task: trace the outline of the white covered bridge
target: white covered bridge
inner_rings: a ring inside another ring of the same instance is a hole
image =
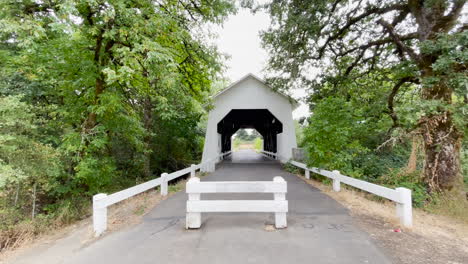
[[[282,162],[289,160],[292,156],[292,149],[297,147],[294,124],[292,116],[293,110],[297,108],[298,104],[293,98],[275,91],[262,80],[252,74],[249,74],[226,88],[214,96],[214,107],[209,113],[202,162],[205,162],[219,156],[220,154],[231,150],[231,137],[238,129],[245,128],[252,128],[258,131],[262,135],[264,142],[263,149],[269,152],[276,153]]]

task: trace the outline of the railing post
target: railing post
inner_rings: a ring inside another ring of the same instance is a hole
[[[166,196],[168,193],[168,175],[167,173],[163,173],[161,176],[162,180],[161,185],[161,194],[162,196]]]
[[[310,169],[309,171],[306,167],[305,172],[305,177],[306,179],[310,179]]]
[[[107,206],[105,202],[106,197],[107,199],[107,194],[101,193],[93,196],[93,228],[95,233],[95,237],[97,237],[103,233],[107,228]]]
[[[412,227],[412,197],[411,190],[406,188],[405,188],[400,187],[395,189],[399,194],[401,203],[396,203],[396,212],[401,224],[406,227]]]
[[[186,229],[191,229],[200,228],[201,226],[201,213],[199,212],[187,212],[186,215]],[[188,196],[188,200],[191,201],[199,201],[200,199],[200,193],[189,193]],[[197,177],[193,177],[187,182],[187,186],[189,184],[195,184],[200,182],[200,179]]]
[[[335,174],[335,177],[333,179],[333,189],[335,192],[339,192],[340,190],[340,180],[338,178],[340,174],[341,173],[337,170],[336,170],[331,171]]]
[[[287,226],[287,221],[286,212],[275,212],[275,227],[279,229],[280,228],[286,228]],[[285,193],[274,193],[274,200],[277,201],[283,201],[286,199],[285,195],[287,194]],[[274,176],[273,182],[278,182],[286,185],[286,181],[281,177],[280,176],[276,176],[275,178]]]
[[[196,165],[192,164],[191,165],[190,177],[192,178],[195,177],[196,169],[195,170]]]
[[[214,172],[216,168],[216,159],[214,159],[210,164],[210,172]]]

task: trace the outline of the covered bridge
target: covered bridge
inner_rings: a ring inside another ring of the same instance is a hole
[[[276,153],[280,156],[280,159],[283,163],[292,157],[292,149],[297,147],[295,132],[295,128],[292,116],[292,112],[297,108],[298,102],[292,98],[284,94],[275,91],[259,78],[252,74],[249,74],[229,86],[214,96],[214,107],[209,113],[202,162],[208,161],[222,153],[231,150],[231,137],[238,129],[247,128],[251,128],[257,130],[262,136],[264,140],[263,150]]]

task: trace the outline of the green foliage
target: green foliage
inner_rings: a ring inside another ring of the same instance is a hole
[[[256,139],[255,137],[254,144],[254,149],[258,151],[262,150],[263,148],[263,139],[259,137],[257,137]]]
[[[209,34],[199,34],[207,23],[221,23],[235,8],[231,1],[223,0],[208,3],[200,0],[179,1],[119,0],[109,2],[81,0],[49,1],[0,1],[0,210],[6,210],[12,217],[8,223],[18,223],[30,217],[33,205],[38,218],[63,219],[65,223],[77,218],[89,204],[91,195],[101,192],[113,192],[167,172],[182,168],[199,160],[203,144],[205,105],[209,100],[213,83],[218,83],[222,56],[208,41]]]
[[[250,141],[250,139],[249,135],[245,129],[240,129],[235,133],[235,137],[242,141]]]
[[[430,196],[427,191],[428,186],[424,184],[420,176],[422,172],[416,171],[410,174],[403,173],[398,170],[390,170],[387,175],[385,175],[379,178],[378,183],[386,186],[391,188],[404,187],[412,190],[412,199],[414,207],[423,207],[431,200],[431,196]]]
[[[282,166],[285,171],[295,174],[302,174],[303,172],[303,170],[295,166],[288,162],[288,163],[283,164],[283,166]]]
[[[295,132],[297,142],[297,146],[300,148],[304,146],[304,128],[302,124],[297,120],[294,120]]]
[[[10,190],[15,188],[20,188],[19,185],[24,184],[26,188],[34,184],[39,184],[41,191],[46,192],[50,191],[54,186],[54,179],[61,176],[63,168],[60,163],[60,154],[57,150],[50,146],[42,143],[38,140],[38,131],[37,126],[40,122],[36,118],[32,112],[35,109],[20,100],[20,96],[9,96],[7,97],[0,97],[0,168],[1,175],[0,180],[0,190]]]
[[[344,1],[318,0],[290,1],[271,1],[261,6],[270,14],[272,22],[268,30],[262,33],[263,46],[270,52],[268,68],[270,74],[269,83],[278,90],[286,90],[301,87],[309,90],[308,102],[313,113],[305,133],[304,147],[309,150],[311,164],[327,168],[340,169],[355,177],[376,178],[390,168],[401,168],[404,158],[402,148],[408,153],[408,137],[420,137],[423,141],[425,165],[423,169],[424,179],[432,191],[457,189],[461,181],[460,172],[464,171],[459,155],[460,145],[466,144],[468,112],[467,84],[468,32],[463,22],[466,1]]]
[[[239,129],[233,136],[233,142],[232,142],[234,150],[235,150],[239,149],[240,145],[247,145],[256,150],[261,150],[263,146],[263,139],[261,135],[255,130],[252,130],[248,132],[244,129]]]

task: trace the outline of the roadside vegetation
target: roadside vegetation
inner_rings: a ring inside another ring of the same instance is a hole
[[[0,250],[18,245],[25,238],[89,216],[91,196],[100,192],[110,193],[187,166],[199,160],[203,146],[205,106],[211,93],[212,83],[219,83],[223,57],[209,43],[204,25],[221,23],[236,7],[229,1],[216,1],[206,6],[203,1],[170,1],[128,0],[106,1],[71,0],[51,1],[19,0],[0,2]]]
[[[280,90],[297,87],[304,87],[308,89],[307,101],[313,114],[300,128],[300,144],[308,153],[307,165],[332,170],[339,170],[346,175],[391,187],[403,186],[412,189],[414,205],[433,212],[448,214],[458,218],[468,219],[467,193],[468,189],[468,99],[467,95],[468,33],[466,25],[466,1],[311,1],[275,1],[261,7],[271,15],[272,25],[262,34],[263,42],[270,55],[269,66],[270,84]]]

